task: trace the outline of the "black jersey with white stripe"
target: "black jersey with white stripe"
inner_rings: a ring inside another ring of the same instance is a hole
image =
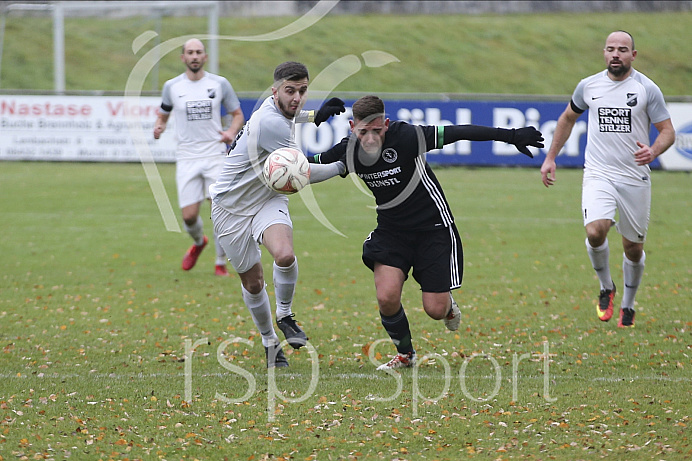
[[[403,230],[422,230],[449,226],[453,221],[452,214],[439,182],[425,159],[425,153],[437,147],[438,126],[413,125],[400,121],[394,121],[389,124],[381,151],[377,156],[369,155],[362,150],[355,135],[345,138],[338,144],[319,156],[319,163],[330,163],[341,159],[346,164],[349,172],[353,172],[360,177],[374,195],[376,201],[378,226]]]

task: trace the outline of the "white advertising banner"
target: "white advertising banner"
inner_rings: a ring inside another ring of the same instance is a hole
[[[24,96],[0,95],[0,160],[75,161],[141,162],[142,151],[146,152],[147,159],[157,162],[174,162],[176,143],[173,117],[168,124],[167,129],[158,141],[153,139],[153,129],[157,110],[161,102],[160,98],[154,97],[129,98],[121,96]],[[136,149],[136,142],[147,144],[148,149]]]

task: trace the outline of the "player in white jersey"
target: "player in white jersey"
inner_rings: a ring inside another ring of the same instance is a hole
[[[589,110],[582,191],[582,214],[587,237],[586,241],[587,253],[601,285],[597,310],[600,321],[608,321],[612,316],[616,287],[611,277],[609,265],[609,246],[607,236],[618,211],[619,217],[616,227],[622,236],[623,250],[623,292],[618,327],[634,327],[635,297],[644,272],[645,254],[643,249],[649,222],[651,195],[650,163],[668,149],[675,140],[675,131],[661,91],[653,81],[631,67],[637,54],[632,36],[624,31],[615,31],[607,37],[604,52],[607,69],[580,81],[573,94],[571,101],[558,120],[551,145],[541,168],[542,181],[546,187],[555,184],[556,157],[569,137],[576,121],[584,111]],[[651,123],[660,132],[652,145],[648,146]]]
[[[318,112],[302,110],[309,83],[308,71],[304,65],[296,62],[284,62],[275,69],[272,93],[252,115],[232,145],[226,157],[222,171],[216,182],[209,187],[212,200],[212,218],[216,234],[229,260],[241,279],[242,297],[261,335],[269,367],[284,367],[288,365],[272,323],[272,314],[261,262],[260,244],[264,245],[274,259],[272,274],[275,292],[277,324],[284,334],[288,343],[296,349],[305,345],[308,338],[294,319],[292,305],[298,274],[298,266],[293,247],[292,224],[288,208],[288,197],[269,188],[262,179],[262,166],[269,154],[280,147],[297,147],[295,139],[295,122],[313,122],[317,125],[334,115],[345,111],[344,102],[337,98],[332,98],[323,105]],[[332,165],[310,165],[310,183],[318,182],[346,172],[345,165],[340,162]]]
[[[179,204],[185,228],[195,242],[187,251],[182,262],[182,270],[191,270],[208,241],[203,231],[203,223],[200,213],[201,204],[208,195],[208,188],[216,179],[221,170],[226,150],[226,144],[232,142],[245,121],[238,97],[226,78],[204,71],[203,67],[207,59],[204,46],[199,39],[189,39],[183,47],[181,58],[187,67],[184,73],[164,83],[162,94],[162,101],[154,128],[154,138],[158,139],[165,129],[170,116],[174,114],[177,141],[176,158],[176,180]],[[215,237],[216,252],[215,275],[227,276],[226,261],[223,250]],[[222,105],[232,118],[229,128],[224,131],[222,126],[221,111]]]

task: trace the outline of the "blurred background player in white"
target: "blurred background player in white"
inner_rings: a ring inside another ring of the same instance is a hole
[[[154,128],[154,138],[158,140],[164,130],[172,112],[174,116],[177,139],[176,162],[176,180],[179,204],[185,228],[194,242],[183,257],[182,269],[187,271],[194,267],[200,254],[209,241],[203,230],[203,221],[200,215],[201,204],[208,195],[208,188],[216,179],[221,170],[227,147],[233,140],[245,121],[238,97],[227,79],[218,75],[207,72],[203,69],[207,56],[203,43],[197,39],[190,39],[183,46],[181,58],[186,67],[185,73],[165,82],[162,92],[162,102]],[[223,250],[215,237],[216,254],[215,275],[227,276],[226,259]],[[232,118],[228,130],[223,130],[221,116],[221,105]]]
[[[616,286],[610,276],[608,232],[615,222],[616,210],[620,214],[616,228],[622,236],[623,249],[623,292],[618,327],[633,327],[635,312],[634,300],[644,272],[645,254],[643,248],[647,233],[650,213],[651,192],[650,163],[669,148],[675,140],[675,131],[661,91],[656,84],[631,66],[637,54],[632,36],[624,31],[614,31],[607,38],[603,52],[607,69],[580,81],[573,94],[570,102],[558,120],[551,145],[541,168],[542,181],[546,187],[555,184],[556,157],[569,137],[577,119],[585,111],[589,109],[582,193],[582,209],[587,252],[601,284],[597,312],[600,321],[608,321],[612,317]],[[653,144],[649,145],[651,123],[659,132]]]
[[[264,245],[273,258],[273,279],[276,302],[276,321],[291,346],[297,349],[305,345],[308,338],[293,317],[292,306],[298,274],[298,265],[293,246],[293,235],[287,197],[267,187],[262,176],[263,163],[272,151],[284,147],[300,148],[295,143],[295,123],[313,122],[317,125],[334,115],[345,111],[344,102],[337,98],[333,98],[324,103],[318,112],[301,110],[306,100],[309,81],[308,70],[302,63],[284,62],[275,69],[271,96],[267,97],[253,114],[228,152],[221,175],[210,188],[214,229],[229,260],[240,277],[243,299],[262,338],[268,367],[286,367],[288,364],[273,326],[271,309],[261,262],[260,244]],[[345,172],[345,165],[311,165],[310,182],[315,183]]]

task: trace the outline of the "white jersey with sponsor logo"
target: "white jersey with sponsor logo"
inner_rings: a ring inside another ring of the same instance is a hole
[[[184,73],[166,82],[163,87],[162,94],[162,113],[173,113],[177,140],[176,160],[183,160],[215,156],[225,154],[226,146],[221,140],[222,123],[221,118],[221,105],[230,113],[240,107],[240,102],[231,85],[227,79],[215,74],[207,72],[200,80],[192,81]]]
[[[649,179],[650,169],[648,165],[638,166],[635,161],[633,153],[639,149],[635,141],[650,145],[650,128],[652,123],[657,123],[670,118],[662,92],[655,83],[644,75],[632,69],[630,76],[623,81],[614,81],[609,78],[606,70],[581,80],[572,95],[572,103],[583,111],[589,109],[584,171],[586,176],[603,178],[626,184],[641,184]]]
[[[210,195],[214,203],[238,215],[250,216],[255,214],[267,200],[279,194],[268,187],[262,179],[262,170],[264,162],[271,152],[282,147],[297,147],[295,143],[295,127],[294,120],[286,118],[275,105],[273,96],[269,96],[262,104],[258,110],[254,112],[241,131],[225,159],[222,172],[215,183],[210,186]]]

